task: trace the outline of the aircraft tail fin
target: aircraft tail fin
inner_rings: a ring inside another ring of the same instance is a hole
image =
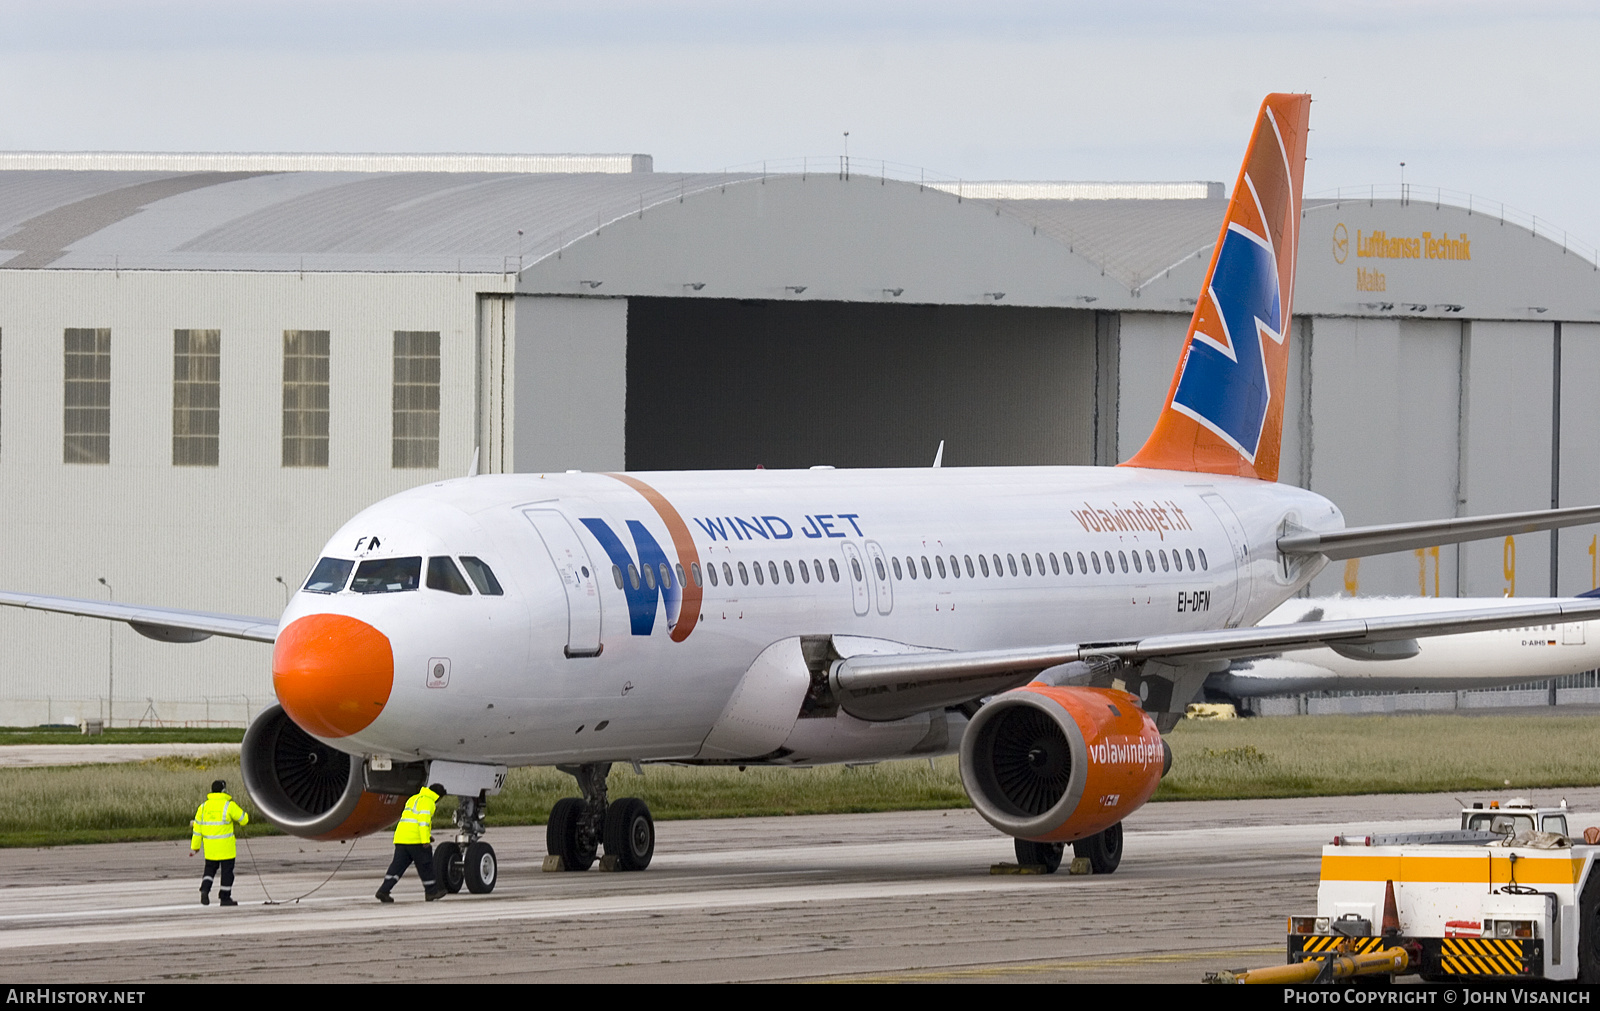
[[[1263,102],[1189,328],[1186,342],[1163,410],[1148,441],[1124,466],[1244,476],[1275,482],[1278,476],[1288,358],[1288,331],[1291,321],[1310,95],[1269,94]]]

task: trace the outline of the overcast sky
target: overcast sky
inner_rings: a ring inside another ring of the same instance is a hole
[[[718,169],[770,159],[838,155],[847,129],[856,163],[879,158],[967,179],[1234,179],[1256,106],[1267,91],[1310,91],[1315,99],[1306,192],[1399,181],[1401,160],[1409,182],[1470,192],[1538,215],[1590,245],[1600,244],[1600,5],[1575,3],[1313,2],[840,2],[458,2],[124,2],[0,2],[0,47],[5,115],[0,118],[0,150],[645,152],[662,171]]]

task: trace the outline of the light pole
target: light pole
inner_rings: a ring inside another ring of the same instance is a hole
[[[284,594],[285,607],[287,607],[290,595],[290,589],[282,576],[275,576],[275,581],[282,586]]]
[[[114,712],[114,622],[108,622],[108,680],[107,719],[106,726],[108,730],[113,724]],[[109,601],[114,601],[114,590],[104,577],[99,577],[98,582],[107,589]]]

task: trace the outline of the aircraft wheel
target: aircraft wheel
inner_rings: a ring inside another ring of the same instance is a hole
[[[452,894],[459,893],[465,881],[465,875],[462,852],[460,846],[451,840],[437,844],[433,855],[435,872],[448,892]]]
[[[586,871],[592,866],[596,858],[596,847],[591,843],[586,846],[582,844],[582,824],[586,809],[584,801],[578,798],[563,798],[553,805],[547,827],[547,853],[562,856],[564,869],[570,871]]]
[[[1025,866],[1043,866],[1046,873],[1052,874],[1057,871],[1063,859],[1065,843],[1036,842],[1022,839],[1014,839],[1014,847],[1018,864]]]
[[[1119,866],[1123,850],[1123,830],[1120,822],[1097,834],[1073,843],[1074,854],[1078,857],[1086,857],[1090,860],[1091,868],[1094,874],[1112,874]]]
[[[645,802],[638,798],[624,798],[612,802],[607,809],[604,830],[604,846],[606,854],[617,858],[617,869],[624,871],[639,871],[647,868],[652,859],[654,846],[654,832],[653,819]]]
[[[494,889],[497,877],[497,860],[492,846],[480,841],[469,844],[466,850],[464,861],[465,882],[469,891],[474,894],[487,894]]]

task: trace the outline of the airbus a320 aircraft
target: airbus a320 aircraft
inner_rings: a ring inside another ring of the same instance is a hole
[[[803,765],[959,753],[963,784],[980,815],[1015,840],[1021,861],[1055,867],[1067,842],[1105,873],[1121,860],[1121,822],[1150,798],[1171,759],[1162,737],[1211,675],[1239,660],[1325,646],[1399,656],[1420,636],[1600,618],[1600,601],[1550,601],[1510,607],[1251,626],[1302,588],[1328,560],[1596,521],[1600,507],[1347,530],[1334,503],[1277,480],[1309,96],[1273,94],[1262,104],[1163,411],[1145,447],[1124,466],[476,476],[417,488],[367,508],[338,531],[278,622],[9,593],[0,603],[127,621],[146,636],[188,642],[214,634],[271,642],[276,706],[251,725],[240,756],[251,799],[270,820],[296,835],[345,839],[392,825],[415,785],[438,780],[460,799],[457,841],[442,844],[450,884],[488,892],[497,872],[482,816],[510,766],[555,765],[575,776],[580,795],[556,803],[547,826],[551,868],[588,869],[600,850],[617,870],[643,870],[654,852],[654,824],[641,800],[607,798],[606,775],[613,762]]]

